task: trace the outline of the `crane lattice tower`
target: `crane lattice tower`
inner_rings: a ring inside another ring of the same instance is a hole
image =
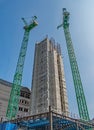
[[[78,66],[74,50],[72,42],[71,35],[69,29],[69,17],[70,14],[64,7],[63,12],[63,23],[56,28],[63,27],[66,41],[66,44],[68,52],[70,64],[73,78],[75,90],[76,96],[78,107],[80,118],[84,120],[89,120],[89,115],[87,106],[85,97],[82,83],[79,70],[78,67]]]
[[[12,87],[12,89],[10,94],[9,103],[8,101],[8,106],[6,114],[6,116],[8,119],[9,120],[10,120],[16,117],[18,109],[19,100],[21,87],[22,78],[23,70],[25,59],[27,49],[29,36],[30,32],[34,27],[38,25],[36,21],[34,20],[38,17],[34,16],[30,24],[28,25],[25,19],[23,17],[22,19],[25,25],[24,28],[25,31],[21,47],[19,55],[17,64],[16,69],[14,76]]]

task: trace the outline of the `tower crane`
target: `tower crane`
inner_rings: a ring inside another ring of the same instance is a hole
[[[7,111],[6,114],[7,119],[10,120],[16,117],[18,109],[19,101],[21,87],[22,77],[24,65],[26,53],[28,44],[29,35],[31,30],[39,24],[36,22],[37,17],[35,15],[32,19],[32,20],[29,25],[26,20],[23,18],[22,19],[24,23],[25,24],[24,29],[25,30],[23,39],[19,55],[17,64],[15,73],[14,75],[12,87],[9,100],[8,105]]]
[[[88,120],[86,121],[90,120],[87,106],[85,97],[82,83],[79,70],[78,67],[78,66],[74,50],[72,42],[71,35],[69,29],[69,17],[70,13],[65,9],[67,8],[63,8],[63,23],[57,27],[57,29],[61,27],[63,27],[66,41],[66,44],[68,52],[70,64],[72,73],[72,75],[74,83],[75,90],[76,96],[78,107],[80,118],[84,120]]]

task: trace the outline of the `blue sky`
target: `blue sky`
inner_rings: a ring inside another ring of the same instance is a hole
[[[39,18],[37,20],[39,24],[35,29],[31,31],[29,41],[27,53],[24,70],[23,77],[22,85],[26,86],[31,87],[32,71],[33,67],[34,47],[36,42],[42,40],[47,34],[49,38],[54,37],[55,41],[61,44],[65,70],[65,74],[67,86],[69,100],[70,112],[79,114],[78,113],[77,106],[72,78],[69,61],[67,52],[65,39],[63,31],[63,28],[57,30],[57,25],[61,24],[62,20],[62,8],[67,8],[71,15],[70,16],[70,30],[77,60],[85,93],[86,98],[89,112],[91,118],[93,118],[94,116],[94,101],[93,103],[94,97],[94,61],[93,57],[94,53],[94,0],[78,0],[80,1],[74,0],[27,0],[15,0],[17,1],[9,0],[0,0],[0,78],[12,82],[20,49],[23,37],[24,32],[23,27],[24,25],[21,19],[22,17],[26,18],[27,21],[31,21],[30,20],[33,15],[35,15]]]

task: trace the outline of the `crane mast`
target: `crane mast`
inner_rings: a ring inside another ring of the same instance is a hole
[[[87,106],[85,97],[83,87],[81,80],[80,73],[79,71],[77,62],[73,46],[71,36],[69,29],[69,17],[70,13],[68,12],[67,11],[65,7],[63,10],[63,23],[57,27],[57,29],[61,27],[63,27],[66,41],[66,44],[68,52],[70,64],[72,73],[72,75],[74,83],[75,90],[76,96],[78,107],[80,118],[84,120],[90,120]]]
[[[36,17],[35,15],[29,25],[27,23],[23,17],[22,19],[24,23],[25,24],[24,29],[25,30],[23,39],[19,55],[17,64],[15,73],[14,75],[12,87],[9,100],[8,104],[7,113],[6,111],[6,116],[8,119],[9,120],[10,120],[16,117],[18,109],[19,101],[21,87],[22,77],[24,65],[26,53],[28,44],[29,35],[31,30],[39,24],[35,21]]]

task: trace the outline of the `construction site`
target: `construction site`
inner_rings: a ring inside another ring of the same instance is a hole
[[[4,116],[0,115],[0,130],[93,130],[94,128],[94,124],[90,119],[90,118],[87,105],[83,87],[78,66],[72,41],[70,32],[69,27],[69,22],[70,14],[65,7],[64,9],[63,7],[63,20],[61,25],[57,26],[57,29],[62,28],[63,28],[66,41],[66,45],[68,53],[71,71],[73,79],[74,86],[75,92],[78,108],[79,113],[79,117],[74,116],[73,118],[70,114],[67,92],[66,82],[65,78],[63,61],[62,56],[62,50],[60,44],[55,42],[54,38],[49,39],[48,37],[44,38],[41,42],[37,42],[35,45],[34,62],[33,66],[32,85],[31,92],[30,90],[26,88],[21,86],[22,85],[22,81],[23,71],[27,49],[30,31],[35,28],[38,24],[37,20],[37,16],[34,16],[30,24],[29,25],[23,17],[22,20],[25,24],[24,29],[24,35],[19,55],[18,59],[15,73],[13,79],[13,83],[5,82],[7,81],[0,80],[2,93],[5,92],[6,88],[5,86],[8,86],[7,90],[9,94],[6,98],[5,106],[3,106],[2,112]],[[2,95],[0,98],[3,97],[3,93]],[[2,88],[3,85],[4,91]]]

